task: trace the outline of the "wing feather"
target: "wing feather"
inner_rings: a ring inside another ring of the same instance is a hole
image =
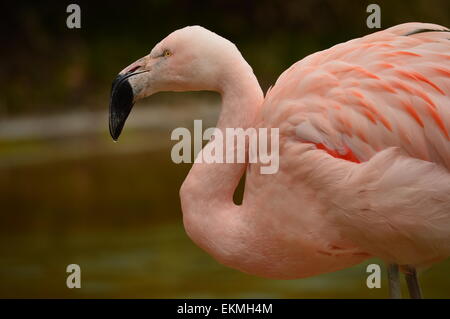
[[[407,23],[334,46],[329,49],[311,55],[293,65],[281,75],[274,86],[267,95],[263,107],[263,116],[266,124],[274,127],[287,120],[289,124],[286,134],[290,134],[303,142],[313,143],[320,148],[327,150],[331,155],[348,159],[349,151],[360,161],[366,161],[378,152],[392,146],[400,147],[412,157],[439,163],[450,169],[450,45],[448,29],[437,25],[417,23]],[[425,32],[422,30],[438,30]]]

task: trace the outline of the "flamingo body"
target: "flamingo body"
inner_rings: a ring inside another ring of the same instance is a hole
[[[337,257],[353,255],[357,258],[366,255],[376,256],[393,263],[426,266],[450,255],[450,120],[450,32],[427,32],[404,36],[409,32],[422,29],[445,30],[442,26],[418,23],[408,23],[341,44],[309,56],[295,64],[283,73],[265,98],[259,118],[259,127],[280,127],[281,141],[280,158],[280,171],[275,182],[267,182],[271,177],[260,176],[257,169],[251,169],[247,178],[246,193],[249,205],[258,206],[264,189],[269,187],[266,198],[273,197],[276,190],[288,205],[270,213],[271,224],[279,226],[280,233],[273,235],[279,239],[297,231],[300,224],[307,243],[315,243],[314,253]],[[356,249],[332,230],[336,230],[360,249]],[[288,243],[270,249],[281,251]],[[278,189],[279,185],[290,185],[285,191]],[[290,251],[285,257],[296,255]]]
[[[224,263],[248,273],[283,279],[305,277],[346,268],[373,255],[393,263],[425,266],[450,256],[450,145],[447,133],[450,129],[450,70],[448,66],[450,43],[447,32],[434,32],[404,36],[409,32],[420,29],[444,30],[441,26],[412,23],[398,26],[315,53],[296,63],[281,75],[258,111],[254,127],[280,127],[280,171],[274,175],[260,175],[258,164],[248,167],[243,204],[206,227],[197,219],[185,221],[189,233],[195,242]],[[216,229],[224,224],[219,220],[230,220],[230,229]]]

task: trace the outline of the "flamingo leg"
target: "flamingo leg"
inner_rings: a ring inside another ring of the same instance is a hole
[[[399,266],[396,264],[388,264],[387,267],[388,278],[389,288],[389,294],[391,299],[401,299],[402,297],[401,293],[401,289],[399,273]]]
[[[407,284],[409,293],[411,298],[414,299],[422,299],[422,294],[418,279],[417,272],[415,268],[411,266],[405,266],[405,277]]]

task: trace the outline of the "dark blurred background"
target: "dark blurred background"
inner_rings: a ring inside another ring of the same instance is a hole
[[[210,297],[375,298],[387,296],[386,281],[380,290],[365,287],[365,264],[335,273],[301,280],[287,281],[267,280],[243,274],[220,265],[194,245],[184,233],[177,191],[190,167],[186,164],[176,165],[170,160],[171,130],[178,126],[192,126],[192,120],[201,118],[211,127],[217,118],[219,97],[211,93],[161,93],[139,103],[133,111],[118,145],[111,142],[107,129],[107,112],[111,81],[121,69],[150,51],[153,46],[172,31],[187,25],[199,24],[233,41],[252,67],[264,91],[293,63],[311,53],[375,31],[366,27],[366,6],[373,1],[302,0],[292,1],[156,1],[61,1],[9,2],[1,5],[0,100],[0,297]],[[450,2],[446,0],[412,0],[408,1],[380,1],[382,29],[404,22],[419,21],[450,26]],[[450,298],[449,260],[422,274],[425,297]],[[67,264],[78,263],[82,270],[82,288],[70,290],[65,285]],[[68,29],[66,8],[72,2],[81,6],[81,29]]]

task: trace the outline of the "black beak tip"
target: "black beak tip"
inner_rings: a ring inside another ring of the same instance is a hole
[[[120,122],[125,122],[125,120],[120,121],[120,119],[119,114],[114,110],[121,106],[115,106],[115,105],[113,101],[111,101],[110,109],[109,122],[109,130],[111,138],[115,141],[117,141],[121,133],[123,127],[123,123],[121,128],[120,126]]]
[[[117,141],[121,133],[127,118],[133,106],[134,94],[131,86],[127,79],[129,77],[126,75],[119,75],[113,82],[111,91],[111,95],[109,113],[109,128],[110,134],[113,140]]]
[[[114,142],[117,142],[119,137],[119,135],[114,133],[114,132],[110,130],[110,134],[112,139],[113,139]]]

